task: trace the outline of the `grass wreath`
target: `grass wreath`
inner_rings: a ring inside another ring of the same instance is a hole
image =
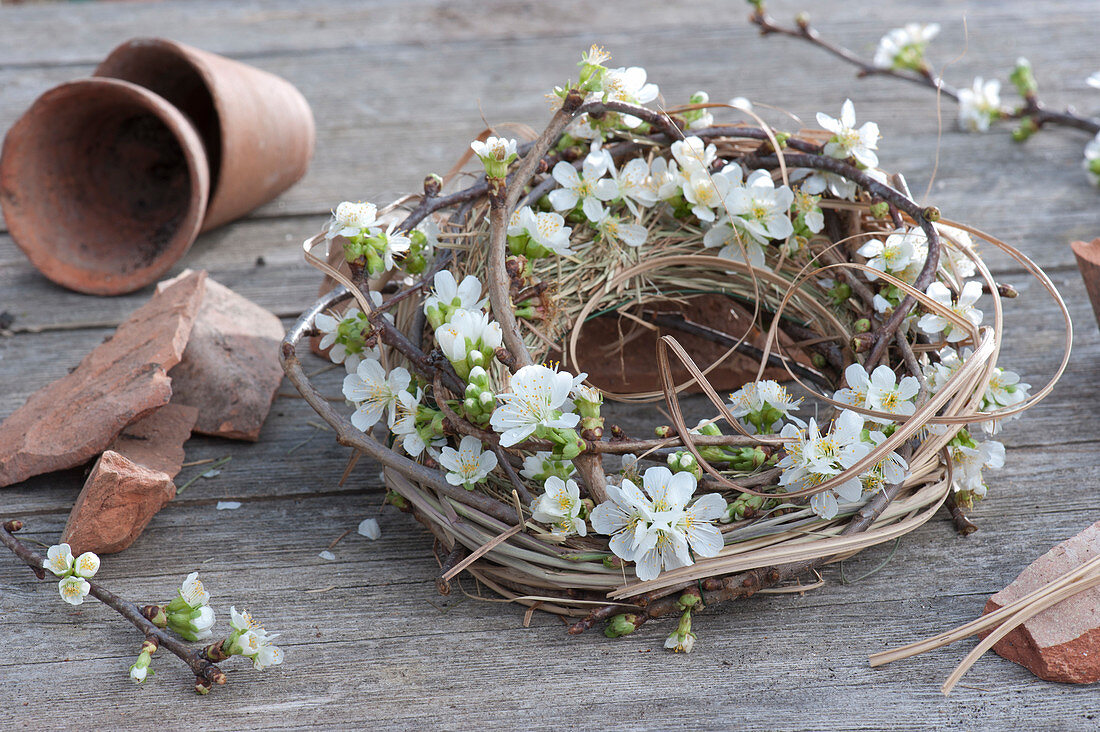
[[[345,444],[381,463],[392,504],[412,513],[436,536],[442,593],[462,571],[511,601],[574,619],[569,632],[579,633],[606,619],[608,636],[628,634],[652,618],[681,615],[665,647],[689,652],[695,640],[690,617],[698,608],[740,598],[918,528],[947,504],[961,532],[975,529],[963,510],[987,493],[982,470],[1004,464],[1004,446],[975,432],[977,424],[990,434],[1047,395],[1069,359],[1070,325],[1064,303],[1045,273],[1012,246],[913,202],[902,177],[877,170],[878,126],[858,123],[850,100],[837,118],[818,114],[819,130],[784,133],[765,123],[744,100],[715,105],[700,91],[684,106],[658,111],[647,107],[659,94],[642,68],[611,68],[595,46],[581,59],[579,80],[554,90],[557,110],[543,133],[525,144],[483,132],[456,170],[476,155],[485,171],[466,187],[454,185],[457,175],[427,177],[423,191],[380,210],[370,203],[342,202],[325,231],[305,242],[306,258],[341,284],[307,310],[285,339],[281,356],[289,378]],[[1036,391],[998,363],[1004,299],[1016,293],[995,281],[977,251],[976,239],[1008,254],[1043,285],[1067,318],[1065,354],[1051,382]],[[307,378],[295,350],[307,335],[348,372],[342,389],[351,409],[336,407]],[[649,436],[607,422],[616,402],[662,401],[668,412]],[[682,396],[689,389],[703,392],[714,413],[697,423],[686,416]],[[653,371],[655,388],[633,388],[625,356]],[[705,344],[716,357],[702,367],[684,343]],[[741,124],[716,124],[712,114],[723,109],[749,118]],[[727,399],[711,381],[740,375]],[[741,359],[741,369],[722,372],[730,359]]]

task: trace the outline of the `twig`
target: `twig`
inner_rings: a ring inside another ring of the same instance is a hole
[[[959,102],[959,92],[926,68],[921,71],[904,71],[877,67],[869,63],[847,48],[827,41],[803,18],[799,19],[795,28],[781,26],[761,9],[756,9],[750,17],[750,21],[759,27],[762,35],[781,35],[803,40],[856,67],[858,77],[884,76],[901,80],[934,90],[956,102]],[[1028,119],[1038,128],[1048,124],[1078,129],[1094,135],[1100,132],[1100,120],[1080,116],[1069,110],[1059,112],[1051,110],[1032,93],[1024,96],[1024,105],[1015,109],[1005,106],[998,108],[997,117],[1005,119]]]
[[[958,504],[952,491],[948,493],[947,499],[944,504],[951,516],[955,527],[958,533],[963,536],[969,536],[980,528],[974,523],[973,523]]]
[[[105,605],[114,610],[138,629],[145,638],[154,640],[158,645],[166,648],[189,666],[198,681],[205,682],[205,686],[212,684],[224,685],[228,679],[220,668],[202,657],[198,651],[192,651],[181,642],[153,624],[136,605],[124,600],[92,580],[87,580],[90,588],[89,593]],[[12,535],[23,528],[22,521],[9,521],[0,526],[0,541],[30,568],[38,579],[45,579],[44,559]]]

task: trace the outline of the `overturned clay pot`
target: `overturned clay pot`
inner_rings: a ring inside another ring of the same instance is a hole
[[[311,109],[299,91],[286,80],[260,69],[167,39],[143,38],[130,40],[115,49],[97,68],[94,75],[122,79],[149,89],[181,110],[195,125],[206,148],[211,176],[210,200],[202,229],[207,231],[246,214],[286,190],[305,174],[314,149],[315,127]]]
[[[70,289],[90,294],[111,295],[132,292],[159,279],[188,249],[202,226],[209,190],[209,171],[203,145],[193,125],[173,105],[142,87],[124,81],[100,78],[65,83],[44,93],[8,132],[0,159],[0,204],[13,239],[40,271],[51,280]]]

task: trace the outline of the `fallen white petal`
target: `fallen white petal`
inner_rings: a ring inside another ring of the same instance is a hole
[[[240,508],[242,504],[237,501],[219,501],[216,506],[216,510],[232,510]]]
[[[335,559],[335,555],[330,551],[326,550],[319,553],[319,557],[330,561]]]
[[[212,469],[203,473],[202,476],[204,478],[213,478],[219,475],[221,471],[217,469]]]
[[[375,518],[369,518],[364,520],[359,524],[358,529],[359,534],[366,537],[371,540],[376,540],[380,538],[381,534],[380,526]]]

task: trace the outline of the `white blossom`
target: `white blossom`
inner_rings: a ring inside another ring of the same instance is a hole
[[[582,506],[579,487],[573,479],[564,480],[556,475],[550,475],[545,481],[543,494],[532,503],[532,518],[536,521],[550,525],[553,533],[562,536],[576,535],[585,536],[587,532],[586,522],[580,517]]]
[[[517,140],[502,137],[490,136],[484,141],[474,140],[470,145],[471,150],[482,160],[503,163],[508,162],[517,155]]]
[[[236,637],[233,641],[230,648],[233,655],[239,655],[249,658],[253,663],[254,670],[263,670],[268,667],[281,664],[284,660],[282,651],[271,642],[280,635],[268,633],[258,621],[246,610],[238,612],[235,607],[231,607],[230,618],[230,624],[236,632]]]
[[[198,572],[192,572],[184,580],[179,591],[179,596],[190,608],[195,609],[209,605],[210,595],[206,590],[202,582],[198,577]]]
[[[571,413],[573,405],[569,398],[574,378],[569,372],[559,372],[541,365],[529,365],[521,368],[511,378],[510,393],[499,395],[504,402],[494,410],[490,420],[491,427],[502,435],[501,446],[509,447],[523,441],[539,428],[574,428],[579,421],[579,415]]]
[[[643,226],[622,221],[619,216],[613,214],[597,202],[598,209],[593,210],[595,217],[591,219],[593,227],[606,239],[613,241],[618,241],[628,246],[638,248],[644,244],[648,235],[648,230]]]
[[[1086,80],[1086,84],[1090,87],[1100,89],[1100,70],[1090,75]]]
[[[385,271],[389,271],[395,268],[396,264],[395,260],[395,256],[403,256],[408,252],[411,246],[411,239],[406,235],[402,233],[395,233],[395,228],[399,224],[395,221],[390,224],[385,232],[376,234],[383,241],[383,258]]]
[[[645,105],[655,100],[659,94],[658,86],[647,82],[647,74],[644,68],[638,67],[608,69],[604,75],[603,86],[604,97],[605,101],[617,101],[640,105]],[[639,126],[642,120],[633,115],[622,114],[621,118],[624,125],[630,129]]]
[[[862,166],[873,168],[878,165],[878,159],[875,152],[880,135],[877,123],[867,122],[856,130],[856,118],[852,101],[847,99],[842,106],[840,118],[836,119],[819,112],[817,116],[818,125],[834,134],[823,150],[827,156],[842,159],[852,157]]]
[[[887,236],[885,240],[873,239],[867,242],[858,250],[858,254],[866,258],[868,266],[881,272],[897,273],[902,272],[910,265],[918,251],[919,244],[927,242],[921,229],[898,229]],[[878,275],[873,272],[865,272],[866,279],[873,281],[878,279]]]
[[[815,234],[821,232],[824,227],[824,217],[822,209],[818,206],[819,198],[800,188],[793,191],[793,208],[796,214],[803,216],[803,221],[810,232]]]
[[[713,143],[707,144],[700,138],[696,136],[689,136],[684,139],[673,142],[670,147],[670,151],[685,176],[691,176],[698,172],[709,170],[717,155],[716,147]]]
[[[478,438],[471,435],[464,435],[457,450],[447,446],[443,447],[437,459],[441,466],[447,470],[446,479],[449,484],[464,486],[471,491],[476,483],[484,481],[487,477],[499,464],[496,454],[489,450],[484,450],[482,442]]]
[[[744,96],[738,96],[729,100],[728,104],[732,107],[746,111],[752,111],[753,107],[752,102]]]
[[[389,428],[401,443],[402,447],[408,455],[415,458],[422,454],[427,445],[417,428],[417,420],[423,391],[418,387],[414,395],[406,389],[398,392],[394,408],[394,419]]]
[[[432,292],[425,298],[424,306],[425,312],[432,307],[438,308],[442,305],[453,309],[479,310],[485,307],[488,299],[482,297],[482,283],[473,275],[466,275],[460,283],[456,281],[454,274],[447,269],[443,269],[434,275]]]
[[[693,561],[689,548],[698,556],[706,557],[715,556],[722,547],[721,535],[712,524],[726,509],[725,501],[717,494],[709,494],[698,499],[693,506],[686,506],[696,488],[696,478],[689,472],[672,473],[667,467],[659,466],[648,468],[642,478],[645,494],[629,479],[624,478],[620,487],[609,484],[606,488],[610,500],[602,503],[594,509],[590,518],[594,531],[612,536],[609,545],[615,555],[627,561],[634,561],[637,577],[644,581],[656,578],[664,570],[691,565]]]
[[[827,171],[812,169],[798,169],[791,171],[790,180],[799,182],[800,190],[811,195],[819,195],[827,191],[832,195],[838,198],[848,200],[854,200],[858,187],[856,183],[840,175]]]
[[[47,556],[43,563],[43,567],[59,577],[65,577],[71,573],[74,565],[74,558],[69,543],[61,543],[61,544],[50,546],[47,551]]]
[[[346,375],[343,384],[343,395],[357,406],[350,419],[356,428],[365,432],[371,429],[388,410],[389,414],[388,424],[395,420],[397,399],[400,392],[407,390],[411,380],[409,372],[404,367],[398,367],[387,373],[379,361],[371,359],[361,361],[355,373]]]
[[[793,233],[793,225],[789,217],[789,211],[794,199],[794,194],[785,184],[776,189],[770,173],[765,170],[757,170],[750,174],[744,185],[732,188],[724,200],[726,208],[734,223],[742,227],[750,237],[761,243],[765,243],[771,240],[784,240]]]
[[[785,444],[786,456],[777,464],[782,470],[779,484],[791,492],[815,487],[839,475],[864,457],[872,447],[862,440],[863,418],[853,411],[844,409],[825,435],[820,434],[815,419],[811,418],[805,430],[790,424],[784,426],[780,436],[792,439]],[[863,488],[859,477],[850,477],[835,486],[810,497],[810,508],[825,520],[835,517],[839,509],[838,498],[855,502],[861,497]]]
[[[473,351],[492,351],[501,346],[503,339],[503,332],[498,322],[490,320],[487,312],[459,309],[452,312],[449,322],[442,324],[435,332],[435,339],[442,352],[453,363],[464,362]]]
[[[716,219],[715,209],[723,206],[733,192],[741,189],[739,185],[742,178],[741,168],[737,164],[731,163],[715,174],[704,167],[692,171],[682,184],[682,189],[685,200],[692,205],[692,213],[702,221],[710,222]]]
[[[791,414],[799,410],[799,406],[803,400],[799,398],[793,398],[784,386],[773,380],[762,380],[747,383],[730,395],[731,402],[730,409],[731,414],[739,419],[750,417],[748,427],[750,432],[755,432],[760,425],[752,424],[765,417],[769,424],[763,425],[771,433],[782,424],[783,420],[788,420],[804,426],[804,422]]]
[[[983,317],[982,311],[974,307],[974,303],[981,297],[983,291],[981,283],[977,281],[967,282],[963,287],[958,299],[954,300],[948,287],[937,280],[928,286],[926,293],[935,301],[951,309],[955,314],[977,326],[981,324]],[[958,342],[970,337],[967,332],[944,317],[933,313],[926,313],[919,319],[917,326],[930,335],[943,334],[948,343]]]
[[[60,597],[66,602],[72,605],[81,605],[90,591],[90,584],[83,577],[72,575],[60,580],[58,586]]]
[[[920,69],[923,63],[923,55],[928,43],[939,33],[940,26],[936,24],[909,23],[903,27],[893,29],[881,38],[872,61],[877,68],[888,69]]]
[[[958,93],[959,115],[958,125],[961,129],[972,132],[985,132],[989,129],[991,122],[999,116],[1000,106],[1000,93],[1001,84],[999,80],[993,79],[986,81],[981,77],[976,77],[971,88],[961,88]]]
[[[975,447],[963,446],[952,446],[951,457],[954,469],[954,487],[956,492],[965,491],[980,497],[985,495],[987,490],[982,477],[982,468],[998,469],[1004,466],[1005,452],[1003,444],[992,440],[979,443]]]
[[[73,571],[76,576],[87,578],[93,577],[99,570],[101,563],[100,559],[94,552],[85,552],[75,559],[73,567]]]
[[[566,256],[574,254],[570,246],[570,238],[573,228],[565,226],[565,220],[560,214],[553,212],[540,212],[535,214],[532,210],[525,224],[525,228],[533,241],[560,256]]]
[[[661,157],[657,157],[651,162],[649,178],[646,186],[656,200],[666,200],[672,198],[680,193],[685,177],[674,160],[670,161]]]
[[[331,240],[337,236],[350,237],[359,235],[369,230],[377,225],[377,209],[374,204],[366,202],[353,202],[345,201],[340,204],[332,214],[332,218],[327,228],[325,238]]]
[[[583,210],[590,221],[595,219],[594,213],[601,200],[609,200],[617,195],[617,188],[613,181],[602,180],[611,162],[610,154],[599,148],[598,143],[594,143],[592,149],[583,161],[580,174],[571,163],[564,161],[557,162],[552,171],[552,176],[561,187],[550,192],[548,198],[557,211],[572,210],[580,202]]]
[[[639,205],[645,207],[652,207],[657,202],[657,194],[650,185],[651,170],[644,158],[633,158],[618,171],[611,160],[607,161],[609,178],[598,181],[598,187],[601,192],[598,197],[602,200],[609,200],[620,197],[633,215],[640,215]],[[609,198],[604,197],[613,193]]]
[[[898,382],[892,369],[885,365],[878,365],[870,375],[867,397],[867,405],[871,410],[906,416],[912,415],[917,410],[913,400],[919,392],[919,382],[916,377],[909,375],[903,377]],[[868,418],[885,425],[890,421],[886,419]]]
[[[742,236],[738,229],[731,224],[729,217],[723,217],[709,228],[704,235],[703,244],[705,248],[719,248],[718,256],[732,261],[745,261],[752,266],[758,268],[763,268],[766,264],[765,246],[753,237]]]

